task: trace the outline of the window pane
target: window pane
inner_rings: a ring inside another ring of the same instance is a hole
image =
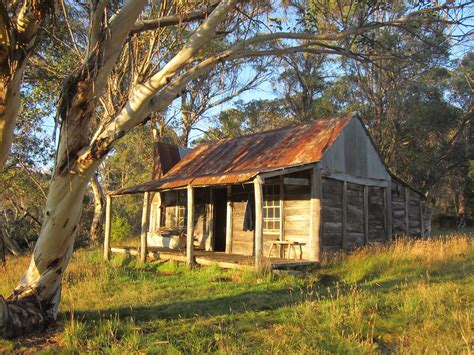
[[[275,209],[275,218],[278,218],[279,220],[280,216],[280,209],[279,207]]]

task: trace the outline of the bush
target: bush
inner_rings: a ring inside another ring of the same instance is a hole
[[[132,227],[126,218],[119,216],[114,216],[112,219],[112,224],[111,237],[112,241],[121,241],[129,237],[131,233],[132,229]]]

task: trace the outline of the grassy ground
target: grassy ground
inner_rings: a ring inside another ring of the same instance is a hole
[[[342,255],[326,263],[320,271],[304,278],[263,276],[259,277],[253,273],[221,270],[211,267],[189,271],[179,264],[155,264],[140,268],[130,259],[116,257],[109,263],[104,263],[99,252],[82,250],[76,253],[64,279],[61,320],[49,333],[12,342],[0,340],[0,350],[24,350],[32,346],[44,351],[197,353],[206,352],[256,352],[307,353],[315,350],[346,353],[374,352],[443,352],[468,353],[473,350],[474,272],[474,244],[470,236],[453,236],[448,238],[424,241],[399,241],[388,247],[366,248],[349,255]],[[0,273],[0,294],[9,294],[29,261],[25,258],[10,259],[6,272]]]

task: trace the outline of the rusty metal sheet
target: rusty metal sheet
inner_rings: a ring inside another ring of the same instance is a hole
[[[355,112],[342,117],[332,117],[318,120],[310,123],[251,134],[233,139],[223,140],[213,143],[199,145],[189,153],[159,180],[152,181],[132,187],[115,191],[110,195],[116,195],[182,187],[188,185],[199,186],[216,185],[247,182],[260,173],[281,169],[286,167],[295,166],[319,162],[326,151],[333,143],[352,118],[356,117]]]

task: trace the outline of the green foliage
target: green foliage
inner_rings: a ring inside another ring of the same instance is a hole
[[[111,240],[114,241],[122,241],[130,237],[132,231],[132,227],[126,218],[121,216],[115,216],[112,218],[111,229]]]

